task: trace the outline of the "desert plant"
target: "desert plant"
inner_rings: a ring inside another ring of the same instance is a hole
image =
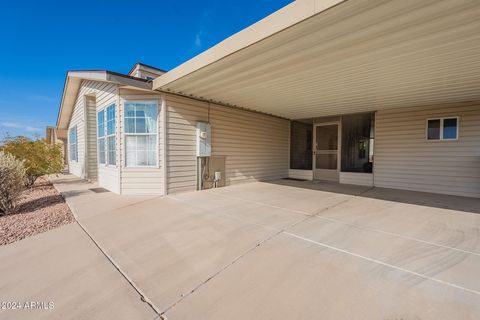
[[[8,214],[14,211],[18,199],[25,187],[25,168],[23,162],[17,159],[12,155],[0,151],[0,215]]]
[[[19,160],[23,160],[26,171],[26,186],[29,187],[33,186],[38,177],[49,174],[55,174],[60,173],[64,166],[61,148],[59,145],[52,145],[43,140],[39,139],[32,140],[26,137],[18,136],[20,137],[6,139],[3,144],[2,151],[11,154]]]

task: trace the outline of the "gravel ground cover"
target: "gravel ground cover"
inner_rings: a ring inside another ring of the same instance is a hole
[[[73,222],[74,218],[68,206],[63,198],[53,186],[46,178],[39,178],[32,188],[24,191],[18,205],[16,212],[12,214],[4,216],[0,216],[0,245],[5,245],[48,230]]]

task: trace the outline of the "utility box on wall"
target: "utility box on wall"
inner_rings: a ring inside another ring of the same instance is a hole
[[[211,155],[211,126],[209,123],[203,122],[198,122],[196,128],[196,153],[197,157],[210,157]]]

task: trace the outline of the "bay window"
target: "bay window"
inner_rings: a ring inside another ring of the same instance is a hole
[[[158,106],[156,101],[140,101],[134,102],[125,102],[125,161],[127,167],[154,167],[158,165],[158,153],[157,130],[158,124],[157,120],[158,116]]]

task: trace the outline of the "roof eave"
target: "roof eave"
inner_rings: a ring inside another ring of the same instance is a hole
[[[108,82],[115,83],[121,86],[132,87],[147,90],[152,90],[152,82],[142,79],[106,70],[78,70],[76,71],[68,71],[66,77],[63,90],[62,97],[57,118],[56,126],[60,129],[65,129],[65,125],[62,125],[61,120],[65,110],[65,100],[69,90],[78,90],[78,88],[74,89],[70,89],[71,79],[100,81],[101,82]],[[75,97],[79,92],[73,92]]]

